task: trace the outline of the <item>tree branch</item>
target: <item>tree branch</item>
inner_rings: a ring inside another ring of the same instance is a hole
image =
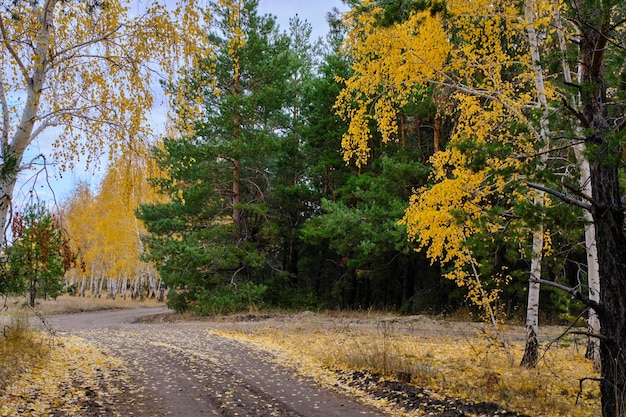
[[[485,98],[500,103],[508,110],[519,118],[519,121],[525,125],[536,139],[541,141],[543,139],[535,127],[530,123],[525,115],[505,101],[502,97],[502,94],[498,91],[479,90],[456,82],[449,75],[440,72],[438,73],[451,81],[447,82],[429,79],[424,81],[430,84],[439,85],[451,88],[472,95]]]
[[[569,185],[565,183],[561,183],[562,186],[566,188],[573,193],[587,201],[593,206],[597,206],[597,204],[595,200],[590,196],[584,193],[580,190]]]
[[[590,123],[588,119],[584,116],[584,114],[573,108],[568,102],[565,97],[561,97],[561,100],[565,108],[573,114],[581,123],[584,128],[590,128]]]
[[[621,132],[625,127],[626,129],[626,115],[625,113],[622,117],[622,121],[618,124],[617,128],[618,132]]]
[[[0,33],[2,36],[2,42],[11,55],[15,60],[25,80],[28,80],[29,76],[28,71],[26,67],[20,58],[17,52],[13,47],[8,39],[8,35],[6,31],[6,28],[2,19],[0,19]]]
[[[610,340],[609,338],[600,334],[594,333],[587,331],[571,331],[570,334],[586,336],[588,337],[595,338],[606,341]]]
[[[530,187],[547,193],[556,197],[565,202],[579,207],[590,212],[593,207],[592,205],[573,198],[565,194],[547,187],[537,184],[529,182],[526,182],[526,185]]]
[[[539,157],[553,153],[576,146],[584,142],[585,140],[581,138],[572,136],[571,137],[567,136],[559,136],[554,139],[564,139],[575,140],[578,142],[569,143],[562,146],[549,148],[550,149],[543,149],[540,151],[532,153],[528,153],[515,155],[515,158],[519,159],[524,158]]]
[[[536,283],[553,287],[568,293],[574,298],[580,301],[585,305],[590,308],[594,309],[598,315],[602,316],[606,316],[606,311],[603,305],[584,296],[579,289],[566,286],[552,281],[530,277],[530,281]],[[597,335],[594,337],[598,337]]]
[[[82,49],[83,47],[87,47],[91,45],[97,44],[103,41],[108,40],[108,38],[120,30],[124,25],[120,24],[115,28],[108,32],[100,36],[68,47],[62,50],[56,52],[52,58],[52,60],[67,54],[71,51]],[[76,55],[72,55],[73,58]]]
[[[592,381],[601,383],[604,379],[605,378],[589,377],[586,377],[579,379],[579,391],[576,397],[575,405],[578,405],[578,403],[580,399],[583,392],[583,385],[584,381]]]

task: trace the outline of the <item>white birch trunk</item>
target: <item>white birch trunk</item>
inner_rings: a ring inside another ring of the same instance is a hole
[[[125,276],[123,279],[121,289],[121,295],[125,301],[126,298],[127,289],[128,283],[128,278]]]
[[[83,273],[79,294],[81,297],[85,297],[86,279],[85,275]]]
[[[589,299],[598,302],[600,301],[599,267],[595,237],[595,230],[592,215],[589,211],[585,211],[584,214],[586,222],[585,229],[585,242],[587,265],[588,285]],[[591,181],[588,161],[584,156],[584,144],[580,144],[575,148],[580,170],[580,187],[582,192],[586,195],[591,196]],[[586,356],[594,362],[594,366],[598,371],[600,368],[600,340],[596,337],[589,337]],[[588,316],[588,332],[591,334],[600,334],[600,322],[597,314],[594,309],[589,309]]]
[[[90,274],[89,283],[89,297],[94,297],[95,295],[95,289],[96,287],[94,275],[93,273]]]
[[[541,230],[533,233],[533,244],[530,277],[528,291],[528,299],[526,315],[526,344],[522,360],[520,365],[530,368],[534,368],[538,362],[539,342],[538,336],[539,334],[539,312],[540,290],[540,284],[533,279],[541,279],[541,271],[542,251],[544,242],[543,231]]]
[[[4,162],[0,165],[0,221],[5,232],[12,209],[12,197],[18,176],[22,166],[24,152],[33,139],[33,130],[38,119],[41,93],[46,80],[47,63],[51,35],[50,31],[53,26],[54,12],[57,0],[49,0],[39,10],[39,18],[42,22],[35,41],[31,46],[36,52],[34,61],[30,70],[15,54],[14,59],[18,60],[18,65],[24,70],[19,75],[23,78],[26,96],[19,121],[10,140],[9,137],[9,110],[4,88],[0,88],[0,102],[3,115],[0,142],[0,156]],[[6,236],[4,232],[0,236],[0,246],[5,243]],[[4,73],[0,72],[0,82],[4,82]]]
[[[589,211],[585,211],[584,214],[586,222],[585,231],[585,242],[588,276],[588,285],[589,299],[599,303],[600,297],[599,267],[595,237],[595,227],[592,215]],[[576,158],[579,164],[580,176],[580,189],[583,194],[588,196],[592,196],[592,184],[591,180],[589,162],[584,155],[585,147],[583,142],[574,147]],[[560,14],[558,2],[554,2],[556,32],[559,40],[559,45],[562,57],[562,63],[564,79],[567,83],[572,83],[572,76],[570,68],[566,58],[566,51],[567,47]],[[600,370],[600,340],[594,337],[590,337],[588,343],[586,357],[593,360],[596,370]],[[591,334],[600,334],[600,322],[595,310],[589,308],[588,319],[588,332]]]
[[[531,368],[535,367],[537,362],[539,345],[538,338],[538,328],[540,283],[533,281],[541,278],[541,270],[542,254],[544,242],[543,227],[533,233],[532,254],[528,294],[528,301],[526,319],[526,345],[521,365]],[[534,0],[526,0],[525,9],[526,27],[531,55],[531,63],[535,76],[535,85],[539,104],[542,110],[542,116],[540,120],[540,138],[544,143],[544,149],[548,149],[549,135],[548,119],[549,113],[542,68],[540,64],[541,60],[538,37],[534,26],[536,21]],[[543,207],[545,196],[544,192],[539,192],[534,204]],[[542,159],[545,158],[546,153],[542,151]]]
[[[97,297],[100,298],[101,298],[102,289],[105,281],[105,277],[103,276],[102,275],[99,279],[99,284],[97,288]]]

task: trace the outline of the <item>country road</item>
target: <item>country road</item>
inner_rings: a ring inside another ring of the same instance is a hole
[[[124,360],[136,383],[143,387],[141,391],[128,392],[126,398],[118,398],[125,403],[126,414],[144,417],[179,416],[184,417],[217,416],[383,416],[382,412],[341,394],[323,389],[312,380],[297,375],[293,370],[273,363],[270,353],[239,341],[221,337],[209,332],[220,324],[204,322],[169,323],[137,322],[141,318],[167,312],[164,307],[156,307],[52,316],[47,320],[52,329],[62,334],[76,335]]]

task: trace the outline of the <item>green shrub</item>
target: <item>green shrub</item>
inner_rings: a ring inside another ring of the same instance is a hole
[[[258,285],[250,282],[246,282],[238,285],[230,285],[223,287],[211,292],[207,292],[198,297],[192,311],[200,315],[211,315],[226,314],[263,308],[264,304],[264,296],[268,289],[267,285],[261,284]]]

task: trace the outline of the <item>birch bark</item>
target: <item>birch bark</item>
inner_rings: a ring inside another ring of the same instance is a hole
[[[600,302],[600,290],[598,257],[595,236],[595,229],[592,212],[584,210],[586,223],[584,231],[587,265],[588,291],[589,299],[595,302]],[[586,196],[592,196],[592,187],[589,161],[585,155],[585,144],[582,142],[574,146],[575,155],[579,165],[580,179],[579,178],[580,190]],[[567,59],[567,47],[558,2],[554,1],[555,20],[555,27],[562,59],[563,76],[566,83],[573,84],[572,74]],[[594,361],[594,366],[598,371],[600,368],[600,340],[596,337],[589,337],[586,357]],[[588,333],[600,335],[600,322],[597,312],[591,307],[588,314]],[[580,97],[574,97],[574,107],[578,108],[580,104]],[[578,68],[578,82],[580,82],[582,74],[582,68]],[[576,136],[581,135],[580,129],[577,129]]]
[[[536,280],[541,279],[541,266],[544,241],[544,230],[543,225],[533,235],[531,267],[528,291],[528,299],[526,319],[526,345],[521,364],[529,368],[533,368],[537,365],[539,344],[538,340],[539,322],[539,309],[540,285]],[[549,149],[549,133],[548,118],[550,114],[548,106],[540,53],[538,37],[535,26],[536,22],[534,0],[527,0],[525,4],[525,11],[526,27],[531,55],[531,63],[534,74],[536,92],[539,105],[542,110],[542,115],[540,119],[540,138],[544,144],[541,154],[544,161],[547,154],[545,150]],[[545,195],[544,191],[539,191],[534,203],[540,207],[544,205]]]

